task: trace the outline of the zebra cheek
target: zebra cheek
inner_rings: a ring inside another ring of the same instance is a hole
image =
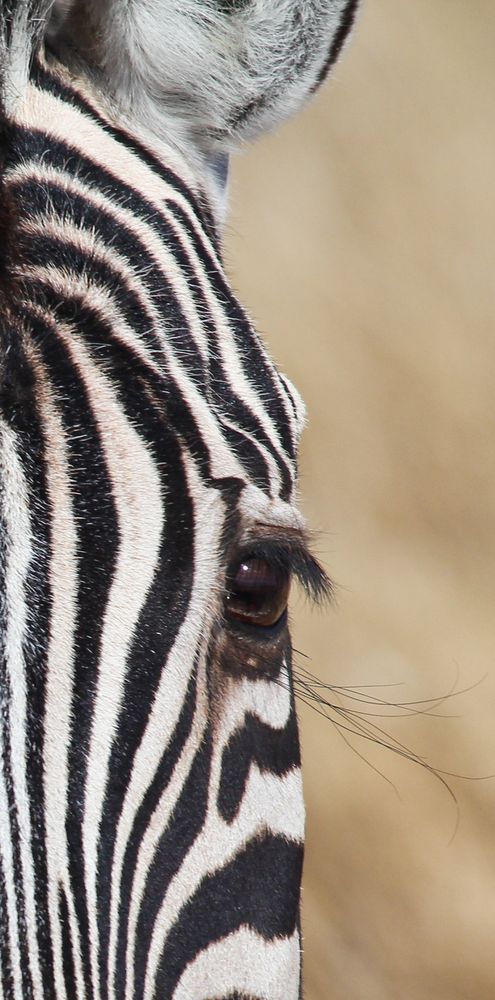
[[[214,655],[221,677],[245,678],[252,681],[261,680],[277,680],[284,664],[290,645],[289,633],[286,627],[278,628],[272,635],[268,629],[265,634],[258,635],[262,630],[249,628],[243,629],[223,629],[216,638]]]
[[[289,835],[302,840],[304,824],[299,768],[301,764],[298,728],[287,649],[290,639],[286,628],[275,640],[257,643],[239,635],[223,634],[219,639],[213,667],[217,680],[214,715],[216,722],[215,744],[221,756],[220,776],[217,795],[217,809],[225,822],[231,825],[247,803],[255,801],[258,817],[270,815],[275,808],[280,814],[292,815],[295,824]],[[256,795],[247,793],[248,784],[257,785]]]

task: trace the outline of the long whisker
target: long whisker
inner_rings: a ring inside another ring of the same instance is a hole
[[[455,807],[456,816],[453,837],[458,829],[460,814],[458,799],[447,779],[482,780],[492,776],[468,776],[437,768],[381,726],[370,720],[376,718],[388,719],[407,718],[418,716],[445,719],[456,718],[437,710],[453,697],[470,692],[480,684],[482,680],[462,689],[457,689],[458,677],[447,693],[438,697],[403,701],[397,701],[379,696],[376,690],[388,690],[402,685],[373,684],[349,686],[335,685],[322,682],[304,666],[298,664],[293,670],[293,686],[296,699],[332,723],[341,738],[353,753],[386,781],[400,798],[398,790],[392,781],[362,753],[354,745],[354,739],[365,740],[421,767],[440,783]],[[309,657],[294,648],[292,652],[308,661]],[[343,703],[343,697],[354,704],[350,706]]]

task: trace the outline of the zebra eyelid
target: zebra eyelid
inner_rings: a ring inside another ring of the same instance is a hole
[[[311,602],[320,605],[332,599],[334,587],[329,577],[311,550],[307,532],[299,528],[292,528],[263,524],[259,524],[236,553],[231,565],[237,564],[249,558],[260,559],[292,574],[298,581]]]

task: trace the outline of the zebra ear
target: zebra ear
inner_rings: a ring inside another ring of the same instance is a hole
[[[42,41],[53,0],[0,0],[0,91],[2,110],[8,113],[12,111],[18,101],[22,99],[28,81],[30,67],[33,54]]]
[[[339,52],[353,21],[358,0],[132,0],[58,0],[54,7],[53,33],[63,58],[74,57],[92,71],[102,88],[116,99],[123,111],[163,136],[179,132],[208,153],[232,150],[242,141],[272,127],[292,113],[319,84]]]

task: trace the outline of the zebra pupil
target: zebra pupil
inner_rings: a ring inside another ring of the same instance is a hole
[[[265,628],[276,625],[283,617],[287,609],[291,580],[289,571],[260,558],[250,557],[241,562],[233,575],[226,602],[226,615],[228,619]]]

